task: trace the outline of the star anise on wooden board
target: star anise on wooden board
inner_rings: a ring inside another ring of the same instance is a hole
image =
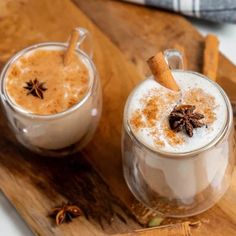
[[[53,209],[51,214],[49,215],[54,218],[55,218],[57,226],[63,223],[64,222],[68,222],[72,221],[72,219],[80,216],[83,215],[83,214],[80,208],[76,205],[68,203],[62,203],[62,205]]]
[[[40,83],[37,79],[33,79],[35,80],[31,80],[28,82],[26,82],[27,87],[26,85],[24,88],[30,91],[26,94],[28,95],[30,94],[41,99],[45,98],[44,97],[42,93],[48,89],[44,87],[45,83],[43,82]]]
[[[178,132],[184,130],[185,130],[188,136],[191,137],[193,136],[193,129],[195,128],[199,128],[205,125],[205,124],[198,121],[204,118],[204,115],[193,111],[197,108],[195,106],[191,105],[178,105],[180,106],[176,106],[170,114],[169,117],[169,121],[170,127],[173,131]]]

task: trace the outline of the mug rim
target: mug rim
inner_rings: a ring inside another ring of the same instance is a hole
[[[96,83],[96,76],[97,74],[95,66],[93,62],[89,56],[83,51],[77,47],[75,50],[77,53],[83,56],[85,60],[87,60],[89,65],[91,68],[92,75],[90,78],[90,85],[86,93],[82,99],[74,105],[68,109],[58,113],[52,114],[45,114],[47,115],[39,114],[35,114],[23,109],[12,101],[7,92],[5,86],[6,74],[8,71],[11,65],[16,61],[22,56],[31,51],[39,48],[43,48],[49,46],[56,46],[64,48],[65,48],[69,45],[67,43],[59,42],[42,42],[44,43],[40,43],[32,45],[21,50],[12,56],[7,62],[3,68],[3,69],[0,75],[1,85],[0,96],[2,101],[7,103],[7,104],[12,110],[17,112],[23,116],[29,117],[35,119],[57,119],[67,115],[73,112],[82,106],[88,99],[92,94],[92,92]],[[86,67],[88,67],[87,64]]]
[[[190,151],[182,152],[176,152],[164,151],[160,149],[158,150],[151,147],[145,144],[138,139],[130,126],[127,115],[128,106],[131,98],[133,94],[136,90],[138,87],[144,80],[141,81],[133,90],[129,96],[126,102],[123,117],[123,124],[124,128],[131,139],[134,142],[141,148],[145,148],[149,151],[154,154],[158,154],[161,156],[159,157],[174,159],[196,157],[194,156],[204,151],[208,150],[218,143],[227,135],[230,130],[230,128],[232,125],[233,120],[233,116],[231,104],[229,99],[227,95],[221,86],[204,75],[194,71],[178,69],[173,69],[175,70],[170,70],[173,72],[194,74],[201,77],[205,79],[214,85],[219,91],[224,99],[227,110],[227,116],[223,126],[221,130],[213,140],[205,145],[199,148]],[[146,80],[153,77],[152,75],[144,79]]]

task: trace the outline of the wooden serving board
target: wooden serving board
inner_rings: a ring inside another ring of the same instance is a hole
[[[187,69],[195,71],[202,72],[202,65],[204,42],[204,38],[191,24],[187,19],[177,14],[157,10],[157,9],[145,7],[127,3],[125,4],[118,1],[100,0],[87,0],[86,3],[82,0],[74,0],[77,4],[93,21],[120,49],[129,61],[133,63],[142,77],[150,74],[146,61],[150,57],[156,52],[170,48],[176,43],[184,47],[187,60]],[[208,222],[201,226],[198,230],[193,232],[193,235],[210,235],[214,236],[227,235],[227,236],[236,235],[236,174],[234,171],[231,187],[220,202],[214,207],[195,218]],[[231,62],[221,53],[219,60],[219,66],[218,70],[217,81],[224,89],[232,101],[236,104],[236,66]],[[177,222],[180,220],[169,219],[164,222]]]
[[[0,59],[1,65],[15,52],[31,44],[44,41],[65,41],[73,27],[82,26],[90,30],[94,39],[94,57],[102,82],[104,100],[103,115],[98,129],[93,140],[82,152],[63,159],[42,158],[19,147],[8,129],[2,115],[0,121],[0,187],[32,229],[36,235],[100,235],[127,232],[141,227],[139,223],[146,223],[149,217],[138,212],[133,210],[132,206],[138,206],[123,180],[120,149],[120,134],[123,108],[126,98],[132,89],[143,77],[148,72],[144,62],[148,57],[158,50],[170,47],[171,43],[178,41],[192,51],[187,51],[190,69],[200,70],[202,47],[203,39],[189,23],[183,18],[169,13],[156,11],[122,3],[100,0],[75,1],[80,7],[112,40],[121,50],[116,47],[70,0],[39,0],[5,0],[0,2]],[[193,231],[193,235],[234,235],[236,231],[236,175],[231,188],[219,204],[207,212],[193,219],[204,219],[204,224],[198,229]],[[71,223],[56,227],[48,215],[53,207],[61,203],[63,201],[77,201],[90,219],[83,217],[77,219]],[[218,80],[232,98],[235,93],[235,67],[222,56],[221,60]],[[114,212],[118,213],[110,225],[109,220]],[[174,222],[166,219],[165,223]],[[121,220],[125,218],[126,224]],[[126,59],[121,52],[125,53]],[[147,212],[148,216],[153,213]],[[143,27],[144,23],[148,27]]]

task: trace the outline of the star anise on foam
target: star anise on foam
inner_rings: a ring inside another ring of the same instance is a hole
[[[188,136],[191,137],[193,136],[193,129],[195,128],[199,128],[205,125],[205,124],[198,121],[204,118],[204,115],[193,111],[197,108],[195,106],[191,105],[178,105],[180,106],[176,106],[170,114],[169,117],[169,121],[170,127],[173,131],[178,132],[185,130]]]
[[[27,94],[28,95],[30,94],[41,99],[45,98],[44,97],[42,93],[48,89],[44,87],[45,83],[43,82],[40,83],[37,79],[33,79],[35,80],[29,80],[31,81],[27,82],[26,83],[27,86],[23,87],[28,90],[29,90]]]
[[[80,216],[83,215],[83,214],[80,208],[76,205],[69,203],[62,203],[62,205],[53,209],[51,214],[50,215],[50,216],[55,218],[57,226],[63,223],[64,222],[68,222],[72,221],[72,219]]]

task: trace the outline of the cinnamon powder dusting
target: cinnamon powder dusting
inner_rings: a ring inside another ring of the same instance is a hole
[[[6,87],[9,95],[16,104],[33,113],[36,114],[46,115],[59,113],[68,109],[83,99],[89,88],[89,73],[86,66],[78,55],[74,53],[72,62],[68,66],[64,66],[63,61],[64,50],[49,50],[39,49],[28,55],[24,55],[9,68]],[[39,99],[33,96],[27,96],[27,91],[25,90],[26,82],[36,80],[44,84],[47,90],[43,95],[45,99]]]
[[[135,131],[138,131],[138,129],[145,127],[145,124],[142,119],[142,114],[140,110],[138,108],[138,110],[134,112],[131,118],[130,123],[132,127]]]
[[[157,129],[154,130],[149,133],[154,137],[154,142],[156,146],[160,148],[165,146],[165,144],[163,140],[161,140],[161,138],[159,136],[159,130]]]
[[[185,141],[183,136],[179,133],[177,133],[170,129],[167,119],[163,122],[162,127],[162,128],[165,139],[169,145],[174,146],[180,145],[184,143],[184,141]]]
[[[156,138],[155,143],[158,147],[164,147],[165,145],[164,141],[160,140],[162,139]]]
[[[184,143],[184,140],[183,136],[180,135],[173,131],[168,128],[169,129],[165,129],[164,132],[164,133],[167,138],[167,142],[172,146],[180,145]]]
[[[17,77],[21,75],[21,72],[19,68],[15,65],[12,66],[11,74],[16,77]]]
[[[197,88],[191,89],[182,94],[182,99],[180,94],[164,90],[161,88],[157,89],[153,89],[140,99],[141,107],[143,108],[135,110],[131,116],[130,120],[130,124],[134,132],[138,132],[145,128],[145,131],[149,137],[152,137],[153,143],[157,148],[161,148],[168,144],[168,145],[173,146],[184,145],[186,137],[183,133],[177,133],[170,129],[167,117],[175,105],[180,103],[186,104],[190,104],[196,106],[196,112],[200,113],[204,115],[203,123],[208,125],[213,123],[216,119],[216,115],[214,111],[216,105],[215,98],[202,90],[203,89]]]
[[[214,110],[216,107],[215,102],[215,98],[212,96],[208,94],[201,89],[199,88],[194,88],[196,89],[192,89],[187,92],[186,93],[183,99],[183,102],[186,104],[196,105],[196,112],[201,113],[203,114],[205,118],[203,120],[204,123],[210,125],[208,124],[212,124],[216,119],[216,115],[214,111]]]
[[[140,100],[143,108],[138,110],[134,111],[131,117],[130,122],[132,128],[136,132],[143,128],[149,128],[149,134],[153,139],[154,143],[157,147],[161,147],[165,146],[165,142],[160,137],[163,133],[162,129],[157,128],[157,123],[161,121],[164,117],[163,111],[169,108],[170,104],[174,104],[179,98],[179,94],[173,92],[166,94],[165,90],[161,89],[153,89],[145,96]],[[177,141],[177,135],[173,134],[173,137],[167,137],[166,133],[164,132],[167,138],[171,140],[170,142],[172,143],[176,142],[180,143],[180,141]]]
[[[146,125],[147,123],[148,127],[152,127],[155,126],[156,121],[158,118],[158,111],[159,113],[158,105],[158,101],[159,101],[159,105],[162,106],[162,101],[160,101],[161,100],[157,98],[159,97],[153,97],[146,101],[145,107],[142,112],[142,113],[146,120]]]

